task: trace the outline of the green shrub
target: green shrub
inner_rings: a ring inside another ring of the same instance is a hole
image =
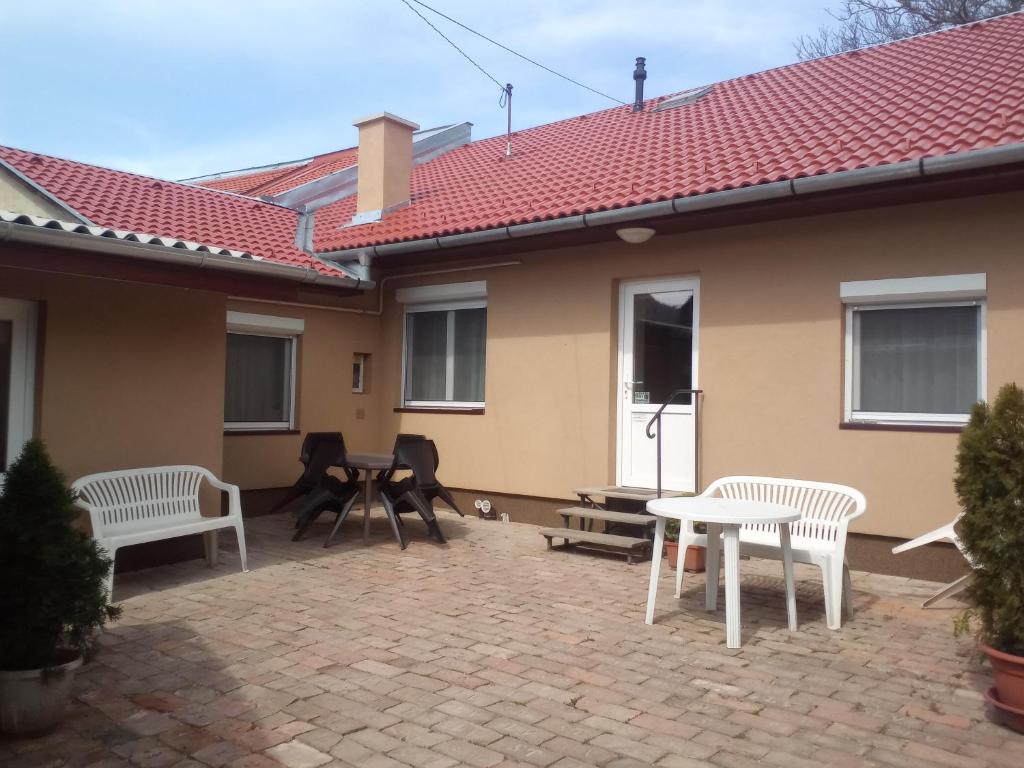
[[[73,504],[74,497],[59,470],[52,463],[41,440],[31,440],[9,468],[0,501],[0,670],[42,669],[59,662],[58,649],[86,651],[94,631],[119,614],[119,609],[109,604],[104,581],[112,565],[90,537],[73,525],[81,513]]]
[[[666,520],[665,533],[665,540],[671,542],[678,542],[680,530],[680,520],[671,518]]]
[[[979,639],[997,650],[1024,657],[1024,391],[1014,383],[1002,388],[993,404],[976,403],[969,423],[960,437],[955,488],[965,513],[959,528],[959,534],[975,566],[970,576],[967,597],[971,607],[958,621],[958,631],[965,631],[974,618],[980,623]]]

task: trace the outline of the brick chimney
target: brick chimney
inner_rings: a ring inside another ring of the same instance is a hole
[[[418,125],[386,112],[382,112],[356,120],[353,124],[359,129],[357,181],[357,212],[353,223],[377,220],[387,210],[408,202],[410,198],[410,181],[413,157],[413,132],[419,129]]]

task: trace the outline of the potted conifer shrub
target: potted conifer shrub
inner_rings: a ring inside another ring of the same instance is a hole
[[[73,678],[96,631],[120,612],[109,604],[104,579],[113,565],[84,531],[74,526],[79,513],[73,503],[75,498],[39,440],[28,442],[17,460],[8,469],[0,497],[0,696],[0,733],[22,735],[45,731],[60,721],[70,694]]]
[[[678,555],[680,520],[670,519],[666,523],[664,549],[671,569],[676,569]],[[706,567],[706,548],[692,545],[688,546],[684,558],[684,570],[697,573],[704,572]]]
[[[964,512],[958,533],[974,565],[966,594],[970,606],[957,621],[958,633],[977,625],[980,649],[989,659],[995,678],[995,687],[988,692],[987,699],[1003,713],[1007,722],[1019,730],[1024,730],[1024,391],[1015,384],[1007,384],[1000,390],[994,404],[976,403],[970,421],[960,438],[957,460],[956,490]]]

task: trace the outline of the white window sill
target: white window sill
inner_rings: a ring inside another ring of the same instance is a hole
[[[484,403],[443,403],[432,402],[428,403],[406,403],[393,409],[397,413],[431,413],[454,414],[483,415],[485,408]]]
[[[291,432],[296,431],[291,423],[286,422],[274,423],[259,422],[243,423],[225,423],[223,428],[225,433],[274,433]]]

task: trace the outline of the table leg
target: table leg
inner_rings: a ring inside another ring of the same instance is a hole
[[[373,486],[373,474],[370,469],[365,470],[364,493],[364,514],[363,541],[364,545],[368,544],[370,525],[370,514]]]
[[[792,631],[797,631],[798,625],[796,607],[790,529],[790,524],[783,523],[778,526],[783,557],[783,564],[785,580],[786,600],[788,623],[788,628]]]
[[[724,530],[726,611],[727,643],[727,648],[739,648],[741,644],[741,633],[739,567],[739,525],[725,525]]]
[[[717,601],[720,575],[721,551],[721,525],[707,523],[706,582],[706,610],[711,611],[717,610]]]
[[[653,624],[653,620],[658,582],[662,557],[662,553],[666,523],[666,518],[658,516],[656,524],[653,555],[651,561],[651,569],[645,620],[645,624]]]

